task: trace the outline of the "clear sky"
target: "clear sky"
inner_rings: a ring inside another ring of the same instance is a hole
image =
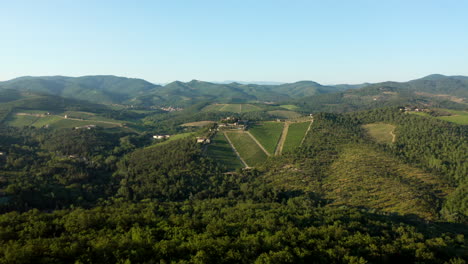
[[[158,83],[196,79],[208,81],[236,80],[241,81],[268,81],[291,82],[301,80],[312,80],[327,84],[373,82],[389,80],[404,81],[435,73],[450,75],[468,75],[468,1],[437,0],[365,1],[356,0],[288,1],[238,0],[168,0],[164,1],[48,0],[0,0],[0,81],[24,75],[59,75],[74,76],[107,74],[139,78]]]

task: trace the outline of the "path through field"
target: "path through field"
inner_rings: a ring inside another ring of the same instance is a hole
[[[305,139],[308,134],[313,123],[314,119],[312,119],[308,128],[301,142],[300,146],[302,146],[303,143]]]
[[[283,148],[285,140],[286,142],[287,133],[288,135],[289,126],[291,122],[287,121],[286,121],[284,125],[282,133],[279,141],[276,147],[275,151],[275,155],[277,156],[281,155]]]
[[[271,156],[271,155],[261,144],[250,132],[246,131],[245,133],[247,133],[257,144],[265,153],[267,156]]]
[[[224,135],[231,147],[234,151],[237,156],[240,160],[244,166],[244,167],[249,168],[248,164],[245,161],[240,155],[236,148],[235,147],[232,143],[226,132],[224,132]]]

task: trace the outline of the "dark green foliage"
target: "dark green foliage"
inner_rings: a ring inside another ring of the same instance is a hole
[[[197,197],[208,197],[217,193],[213,188],[221,182],[221,174],[217,167],[211,162],[203,157],[200,152],[200,145],[190,138],[171,142],[158,147],[138,150],[130,154],[123,160],[119,164],[116,176],[120,181],[120,185],[119,194],[127,198],[138,200],[146,198],[156,198],[164,201],[185,200],[192,196]]]
[[[466,240],[462,234],[458,235],[438,226],[439,232],[432,231],[436,226],[405,223],[403,219],[391,218],[367,213],[354,209],[316,208],[310,198],[289,198],[284,204],[265,202],[261,203],[241,202],[225,199],[175,203],[144,202],[136,204],[118,202],[88,210],[79,209],[58,211],[48,214],[34,210],[21,214],[14,212],[0,216],[0,240],[2,244],[0,255],[5,263],[68,263],[78,261],[88,263],[165,263],[169,261],[176,263],[196,262],[201,263],[393,263],[442,263],[446,261],[467,258]]]

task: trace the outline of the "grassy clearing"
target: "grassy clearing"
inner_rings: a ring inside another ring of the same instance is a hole
[[[395,212],[401,214],[414,214],[427,219],[434,219],[437,214],[437,210],[433,208],[434,200],[441,198],[451,191],[444,182],[434,175],[426,173],[422,170],[408,165],[389,155],[365,145],[349,145],[340,155],[337,161],[333,163],[330,169],[330,175],[326,177],[323,186],[327,198],[333,200],[335,205],[347,205],[370,208],[374,208],[389,212]],[[432,197],[435,192],[438,197]]]
[[[297,118],[301,116],[302,115],[298,113],[293,111],[279,110],[275,110],[266,112],[272,116],[285,119],[293,119]]]
[[[396,126],[392,125],[383,123],[372,123],[374,124],[369,124],[363,125],[363,127],[374,140],[379,143],[390,144],[394,141],[394,136],[393,132]]]
[[[304,137],[307,130],[310,124],[310,121],[307,122],[295,123],[290,124],[289,127],[285,142],[283,148],[283,153],[286,152],[291,151],[300,146],[301,142]]]
[[[226,132],[227,135],[236,149],[247,164],[249,166],[259,166],[267,159],[267,155],[265,153],[248,134],[240,132]]]
[[[183,124],[180,126],[189,127],[201,127],[209,125],[215,123],[214,121],[199,121],[197,122],[192,122]]]
[[[263,122],[253,126],[253,127],[249,128],[249,131],[262,145],[270,154],[274,154],[276,146],[280,138],[284,125],[284,123],[280,122]]]
[[[295,105],[280,105],[280,107],[290,110],[295,110],[299,108],[300,107],[298,107]]]
[[[229,170],[232,171],[238,168],[242,168],[243,166],[241,162],[237,156],[229,143],[225,137],[223,133],[217,133],[214,137],[211,144],[207,147],[207,155],[212,158],[220,164],[224,166]]]

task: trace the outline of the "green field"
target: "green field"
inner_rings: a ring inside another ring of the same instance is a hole
[[[207,155],[212,158],[220,164],[226,167],[228,170],[232,171],[238,168],[242,168],[243,166],[241,162],[225,137],[223,133],[217,133],[212,140],[212,143],[208,145],[207,151]]]
[[[5,121],[6,125],[15,127],[19,127],[30,126],[39,119],[39,117],[33,116],[19,116],[12,113]]]
[[[295,105],[280,105],[280,107],[290,110],[295,110],[299,108],[300,107],[298,107]]]
[[[281,110],[274,110],[272,111],[268,111],[267,113],[274,117],[276,117],[284,119],[293,119],[297,118],[301,116],[302,115],[298,113],[293,111]]]
[[[274,154],[277,144],[279,140],[284,127],[284,123],[280,122],[263,122],[250,127],[249,131],[262,145],[270,154]]]
[[[267,159],[267,155],[265,153],[248,134],[240,132],[226,132],[227,135],[236,149],[247,164],[249,166],[256,166],[260,165]]]
[[[286,137],[283,148],[283,152],[286,152],[291,151],[296,148],[300,146],[301,143],[310,124],[310,120],[309,122],[293,123],[289,125],[288,133]]]
[[[249,104],[211,104],[213,105],[209,105],[204,108],[203,107],[203,111],[208,112],[217,112],[215,111],[227,112],[240,113],[256,111],[260,111],[263,109],[262,108],[255,105]]]
[[[389,124],[381,123],[372,123],[374,124],[369,124],[363,125],[363,127],[368,133],[371,137],[374,140],[379,143],[390,144],[394,142],[394,136],[393,132],[395,128],[395,126]]]
[[[446,121],[451,122],[462,125],[468,125],[468,111],[464,111],[445,109],[436,109],[436,111],[439,110],[453,114],[449,116],[439,116],[435,117],[428,114],[429,113],[421,112],[408,112],[411,114],[427,117],[434,118]]]

